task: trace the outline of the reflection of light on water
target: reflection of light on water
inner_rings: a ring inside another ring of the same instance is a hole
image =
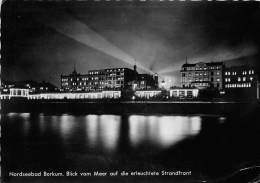
[[[31,124],[30,123],[30,115],[32,114],[28,113],[9,113],[8,112],[7,117],[11,119],[9,120],[14,120],[16,122],[17,119],[19,123],[20,121],[23,129],[24,134],[27,135],[30,129]]]
[[[143,139],[143,133],[139,133],[142,131],[138,131],[144,128],[143,125],[142,119],[141,115],[138,119],[138,116],[131,116],[129,117],[130,125],[130,138],[132,139],[130,139],[133,144],[135,144],[141,139]]]
[[[222,123],[220,124],[225,123],[226,119],[226,117],[219,117],[219,123]]]
[[[87,116],[86,117],[87,136],[88,138],[86,139],[88,139],[91,145],[96,145],[97,141],[97,137],[98,125],[98,119],[97,115],[89,115]]]
[[[200,129],[201,117],[191,117],[169,116],[162,116],[164,117],[156,116],[141,116],[133,115],[129,117],[130,127],[130,140],[133,145],[136,145],[140,143],[147,142],[155,143],[163,147],[166,147],[172,145],[177,142],[189,136],[194,135],[198,133]]]
[[[194,135],[198,134],[199,130],[200,132],[201,126],[201,118],[199,117],[192,117],[190,118],[191,122],[191,132],[190,130],[191,133],[190,134]]]
[[[23,119],[23,130],[26,135],[27,135],[30,129],[30,122],[29,117],[30,119],[30,113],[20,113],[19,116],[20,117]]]
[[[112,150],[113,149],[115,148],[119,137],[120,118],[119,116],[109,115],[101,115],[100,118],[100,131],[102,139],[102,141],[105,147]]]
[[[64,114],[64,115],[61,116],[60,128],[62,136],[63,137],[67,139],[72,132],[72,129],[74,125],[75,120],[73,116]]]
[[[51,125],[53,129],[59,129],[60,123],[59,119],[61,119],[57,116],[52,116],[50,117],[49,118],[50,122],[51,120]]]
[[[42,114],[39,114],[39,127],[41,132],[45,132],[46,128],[46,123],[44,114],[40,113]]]
[[[116,145],[118,141],[119,135],[120,122],[121,120],[119,116],[109,115],[103,115],[99,116],[95,115],[88,115],[86,118],[87,136],[90,144],[95,147],[96,146],[100,146],[107,149],[112,150],[116,148]]]
[[[27,118],[27,120],[30,116],[30,113],[20,113],[20,116],[23,118]]]
[[[19,115],[19,113],[9,113],[6,115],[10,118],[11,118],[15,117]]]

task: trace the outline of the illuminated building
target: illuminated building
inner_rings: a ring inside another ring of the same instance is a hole
[[[130,87],[134,84],[136,84],[137,88],[146,89],[154,88],[158,85],[156,79],[158,82],[158,76],[154,76],[147,74],[138,74],[136,70],[136,66],[134,66],[134,70],[127,68],[111,68],[95,70],[89,70],[87,74],[81,74],[77,73],[75,69],[71,74],[67,75],[61,75],[61,91],[93,91],[114,90],[121,90]]]
[[[232,67],[225,69],[224,78],[224,85],[225,89],[234,88],[247,88],[256,87],[257,80],[257,76],[255,71],[254,68],[247,66],[234,66],[236,67]]]
[[[28,81],[27,81],[20,82],[20,85],[22,85],[27,88],[29,89],[29,93],[40,93],[57,92],[58,90],[58,88],[52,84],[48,82],[42,81],[44,82]]]
[[[57,92],[58,90],[58,88],[48,82],[38,82],[29,80],[27,81],[19,81],[15,82],[5,81],[2,82],[1,91],[1,96],[7,96],[4,98],[21,97],[26,97],[30,94],[44,93]],[[28,90],[28,94],[27,92]]]
[[[149,99],[155,97],[161,94],[162,91],[160,90],[137,90],[136,92],[135,90],[135,95],[140,98],[141,98]]]
[[[138,88],[141,89],[154,89],[158,88],[158,76],[156,75],[152,76],[154,75],[146,74],[138,74]]]
[[[24,88],[18,87],[20,88],[14,87],[16,88],[11,88],[9,89],[9,93],[1,93],[0,98],[3,99],[19,98],[28,98],[29,94],[29,90],[28,88]]]
[[[199,91],[199,89],[197,88],[179,88],[175,87],[177,88],[172,88],[169,90],[170,94],[170,97],[177,98],[194,98],[198,97]]]
[[[67,75],[61,75],[61,89],[64,91],[94,91],[111,90],[115,90],[115,89],[119,90],[126,87],[128,82],[134,80],[135,74],[136,73],[132,70],[127,68],[109,68],[111,69],[92,70],[88,71],[88,74],[83,74],[83,75],[78,73],[74,70],[71,74]]]
[[[46,93],[34,94],[30,94],[28,97],[28,99],[49,99],[47,100],[53,99],[57,100],[62,99],[117,99],[121,97],[121,91],[114,91],[110,90],[112,91],[105,91],[87,92],[72,92],[54,93]]]
[[[201,89],[210,88],[216,88],[220,90],[223,89],[223,76],[224,66],[223,62],[212,62],[208,63],[200,62],[199,63],[191,64],[187,63],[183,64],[182,68],[181,69],[181,83],[183,87],[195,87]]]
[[[231,98],[245,98],[243,97],[250,98],[256,98],[257,96],[257,85],[258,77],[256,71],[253,67],[247,66],[243,65],[245,66],[238,66],[230,67],[225,69],[224,78],[224,84],[226,96],[230,97]]]

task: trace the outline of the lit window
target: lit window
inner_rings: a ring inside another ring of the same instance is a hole
[[[250,77],[251,82],[253,79],[253,77]]]
[[[217,76],[218,75],[221,73],[217,72]]]
[[[246,77],[243,77],[243,81],[246,81]]]
[[[252,74],[254,74],[254,70],[252,70]]]
[[[241,78],[239,76],[238,79],[239,83],[241,80]]]

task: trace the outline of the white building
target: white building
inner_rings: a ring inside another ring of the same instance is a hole
[[[99,92],[90,92],[72,93],[48,93],[32,94],[28,96],[28,99],[106,99],[104,98],[113,99],[117,99],[121,97],[121,91],[101,91]]]
[[[144,98],[148,99],[159,95],[159,93],[160,95],[162,91],[160,90],[137,90],[136,92],[135,90],[135,95],[140,98]]]
[[[10,88],[9,91],[9,95],[8,93],[6,94],[1,94],[0,97],[1,99],[5,99],[18,98],[28,98],[29,94],[29,89],[23,88]]]
[[[198,97],[199,89],[197,88],[173,88],[169,90],[170,94],[170,97],[181,98],[194,98]]]

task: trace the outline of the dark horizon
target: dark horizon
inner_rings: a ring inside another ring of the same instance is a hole
[[[134,1],[133,3],[111,3],[107,5],[83,2],[36,3],[7,1],[2,5],[2,76],[4,80],[26,80],[47,81],[59,86],[61,74],[71,73],[75,64],[78,72],[84,74],[89,70],[119,67],[132,68],[136,62],[139,73],[149,72],[156,73],[163,77],[170,77],[175,85],[179,83],[181,65],[185,63],[187,57],[189,63],[227,61],[227,65],[253,63],[258,68],[260,38],[259,37],[260,27],[258,23],[260,18],[259,3],[255,2],[240,3],[236,2],[169,2],[164,4],[157,2],[143,3]]]

